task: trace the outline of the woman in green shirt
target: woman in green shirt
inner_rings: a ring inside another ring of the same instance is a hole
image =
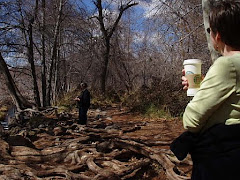
[[[171,149],[179,159],[183,159],[188,152],[192,155],[193,165],[192,180],[240,180],[240,174],[239,168],[240,160],[240,2],[220,1],[211,4],[209,21],[211,26],[206,30],[210,33],[210,37],[214,48],[223,55],[216,60],[210,68],[201,84],[200,88],[186,108],[183,117],[183,126],[188,131],[184,133],[171,144]],[[188,86],[187,79],[184,75],[181,82],[186,90]]]
[[[215,50],[222,54],[222,57],[218,58],[210,68],[203,81],[202,81],[200,89],[192,100],[187,106],[184,113],[183,120],[184,128],[192,132],[203,132],[210,127],[216,124],[223,123],[227,125],[240,124],[240,12],[239,3],[233,3],[221,2],[212,6],[212,9],[210,15],[210,27],[208,30]],[[185,77],[182,77],[185,90],[187,87],[187,81]]]

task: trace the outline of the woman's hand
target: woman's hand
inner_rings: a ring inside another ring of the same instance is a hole
[[[188,82],[187,78],[185,76],[185,69],[182,70],[183,75],[181,79],[182,79],[183,90],[187,90],[189,85]]]
[[[80,98],[77,97],[73,100],[77,101],[80,101]]]

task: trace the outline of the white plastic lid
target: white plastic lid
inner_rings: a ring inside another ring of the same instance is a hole
[[[195,96],[195,95],[199,89],[200,88],[190,88],[192,89],[188,89],[187,92],[187,96]]]
[[[186,59],[188,60],[184,60],[183,65],[192,64],[202,64],[202,61],[199,59]]]

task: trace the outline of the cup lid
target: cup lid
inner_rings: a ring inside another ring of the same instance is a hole
[[[187,91],[187,96],[195,96],[195,95],[199,89],[200,88],[189,88]]]
[[[188,60],[184,60],[183,65],[192,64],[202,64],[202,61],[199,59],[186,59]]]

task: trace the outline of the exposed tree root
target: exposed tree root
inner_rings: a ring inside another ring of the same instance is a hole
[[[14,143],[10,142],[15,138],[10,138],[0,139],[1,146],[0,149],[0,156],[2,160],[0,162],[0,179],[32,179],[36,180],[59,179],[65,179],[98,180],[107,179],[111,180],[124,179],[134,179],[145,176],[148,168],[153,170],[157,175],[158,171],[165,171],[169,180],[183,180],[191,178],[177,167],[178,164],[183,163],[187,165],[191,165],[191,160],[187,160],[180,162],[166,149],[160,148],[163,146],[168,146],[171,141],[150,140],[145,137],[141,138],[128,137],[127,133],[140,130],[144,124],[131,127],[115,128],[111,127],[95,128],[98,122],[94,122],[94,126],[83,126],[75,123],[70,119],[65,121],[58,120],[54,127],[46,127],[26,129],[25,131],[18,132],[18,136],[21,135],[19,139],[23,142]],[[152,167],[153,163],[159,165],[160,169],[156,170]],[[25,140],[33,143],[28,146],[24,144]],[[39,115],[35,110],[29,112]],[[49,113],[54,109],[44,112]]]

